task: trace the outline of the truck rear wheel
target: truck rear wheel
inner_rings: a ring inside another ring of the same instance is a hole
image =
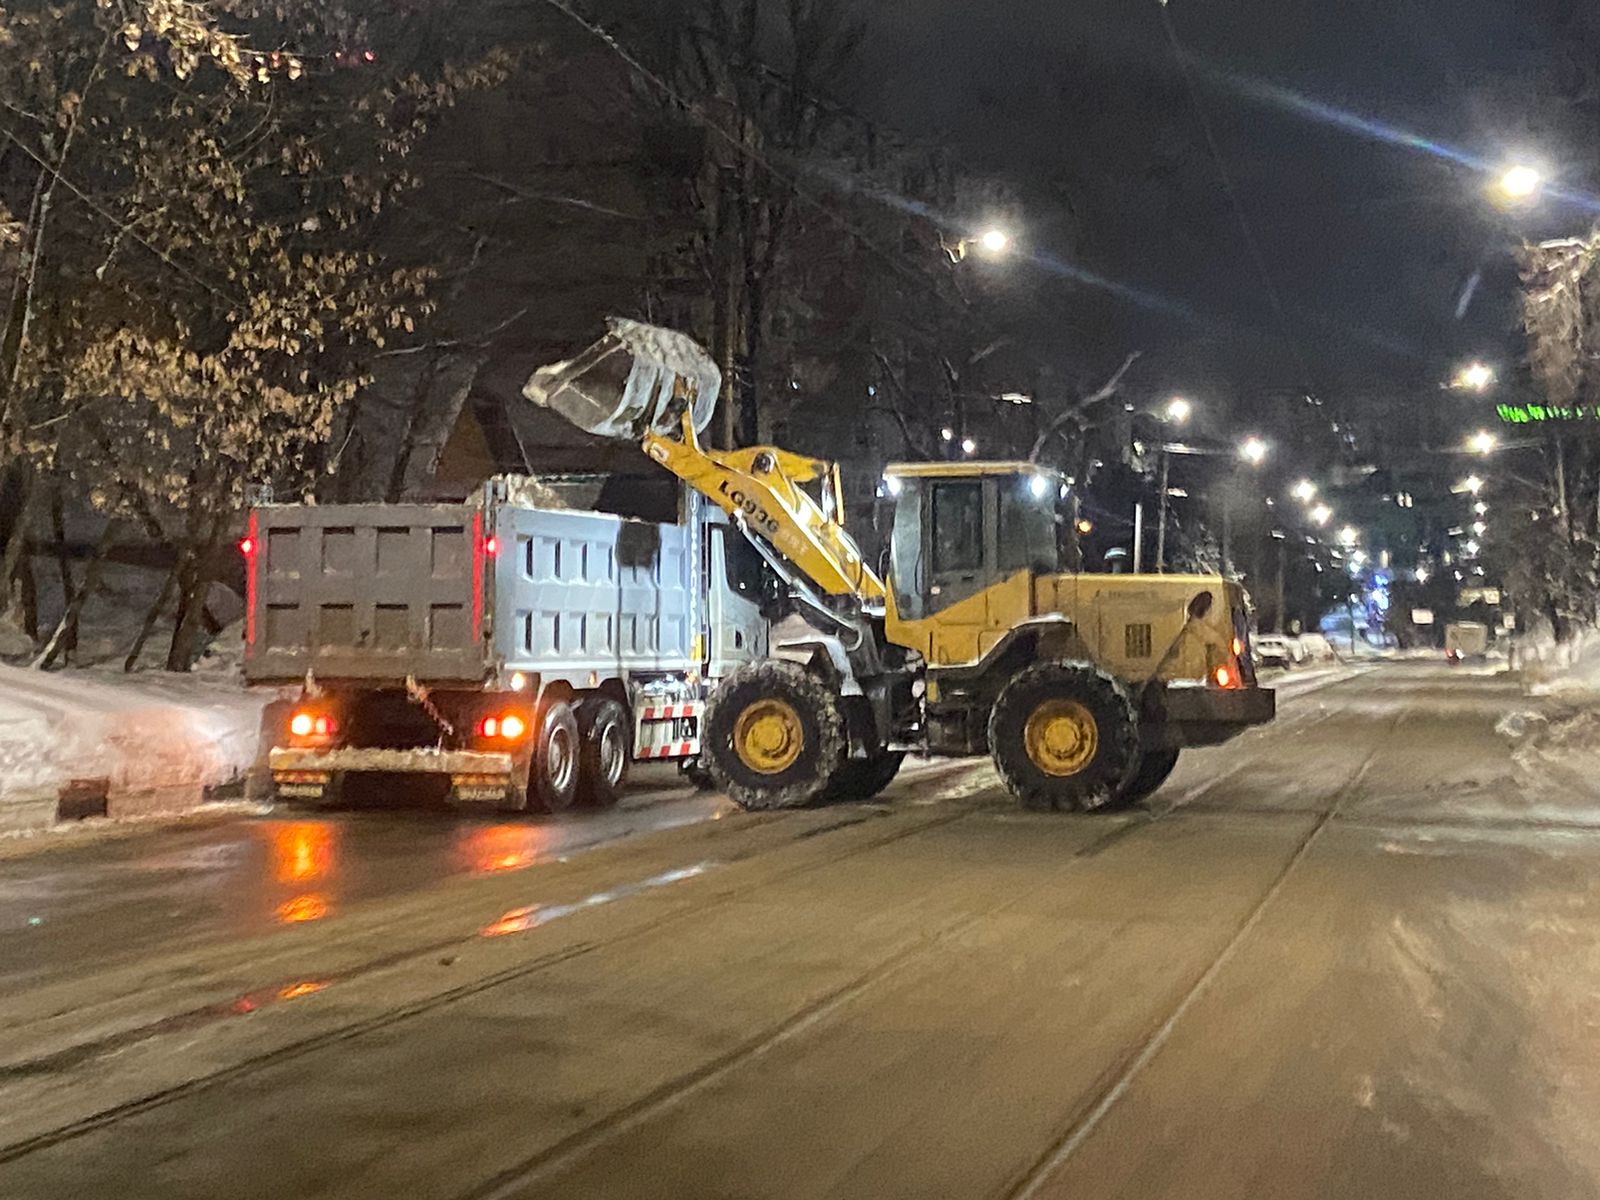
[[[1087,663],[1044,662],[1023,670],[1004,687],[990,714],[987,734],[995,766],[1009,789],[1026,808],[1043,811],[1081,811],[1097,809],[1114,800],[1136,770],[1139,751],[1136,714],[1130,695],[1117,680]]]
[[[844,717],[838,698],[823,682],[797,664],[778,659],[743,664],[723,681],[710,698],[705,711],[702,746],[704,758],[718,786],[743,808],[754,810],[796,808],[815,802],[824,794],[843,761],[847,749]]]
[[[581,742],[579,792],[580,802],[592,807],[608,807],[617,803],[625,783],[631,757],[632,740],[626,709],[616,699],[592,698],[581,703],[578,709],[578,729]]]
[[[870,758],[846,760],[834,775],[827,790],[827,798],[847,801],[864,801],[877,796],[894,780],[904,760],[904,753],[887,751]]]
[[[1139,803],[1155,793],[1165,782],[1175,768],[1179,754],[1177,749],[1155,750],[1146,749],[1143,753],[1136,769],[1123,785],[1115,799],[1117,806],[1131,806]]]
[[[571,704],[563,700],[555,699],[546,702],[541,708],[536,725],[536,741],[530,768],[528,800],[530,809],[551,813],[565,811],[576,799],[580,770],[580,742],[577,720]]]

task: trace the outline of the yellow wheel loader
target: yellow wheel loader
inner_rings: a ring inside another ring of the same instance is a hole
[[[700,734],[709,772],[736,802],[751,810],[801,806],[827,798],[865,798],[888,786],[906,753],[991,757],[1006,786],[1030,809],[1076,811],[1138,802],[1161,786],[1183,748],[1221,743],[1274,717],[1274,693],[1258,686],[1247,642],[1243,590],[1222,576],[1088,574],[1063,570],[1066,481],[1039,465],[1020,462],[898,464],[887,468],[884,487],[896,504],[885,580],[869,566],[845,528],[838,466],[771,447],[717,450],[699,444],[722,384],[717,366],[693,340],[671,331],[614,318],[606,336],[575,358],[536,370],[523,395],[593,434],[636,441],[647,455],[725,510],[770,567],[784,606],[804,616],[812,632],[725,678],[708,702]]]

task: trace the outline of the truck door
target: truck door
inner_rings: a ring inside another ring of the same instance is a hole
[[[767,655],[768,626],[761,610],[765,565],[760,556],[741,533],[725,524],[713,524],[708,527],[709,542],[708,599],[709,635],[708,675],[713,679],[721,678],[740,664]]]

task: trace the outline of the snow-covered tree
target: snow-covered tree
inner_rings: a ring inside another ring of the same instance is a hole
[[[367,380],[372,354],[428,315],[433,267],[389,253],[378,239],[387,210],[417,184],[406,164],[433,119],[463,91],[503,79],[506,64],[492,54],[463,67],[441,59],[432,34],[445,5],[349,8],[316,0],[61,0],[0,9],[0,231],[16,251],[4,262],[9,304],[0,315],[0,469],[17,501],[0,567],[0,609],[9,598],[30,518],[50,490],[64,487],[114,518],[137,522],[176,548],[179,562],[168,588],[180,611],[168,666],[183,669],[194,653],[201,596],[248,487],[261,484],[295,495],[326,465],[339,412]]]

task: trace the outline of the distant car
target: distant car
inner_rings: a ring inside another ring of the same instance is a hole
[[[1459,622],[1447,624],[1445,634],[1445,652],[1448,661],[1454,664],[1469,658],[1481,658],[1487,655],[1489,644],[1489,630],[1485,624],[1474,622]]]
[[[1333,662],[1336,658],[1336,653],[1329,639],[1323,633],[1305,633],[1300,636],[1299,641],[1304,661],[1317,662]]]
[[[1273,634],[1262,634],[1255,637],[1252,642],[1252,648],[1255,659],[1262,666],[1288,669],[1297,663],[1296,647],[1291,639],[1283,635]]]

